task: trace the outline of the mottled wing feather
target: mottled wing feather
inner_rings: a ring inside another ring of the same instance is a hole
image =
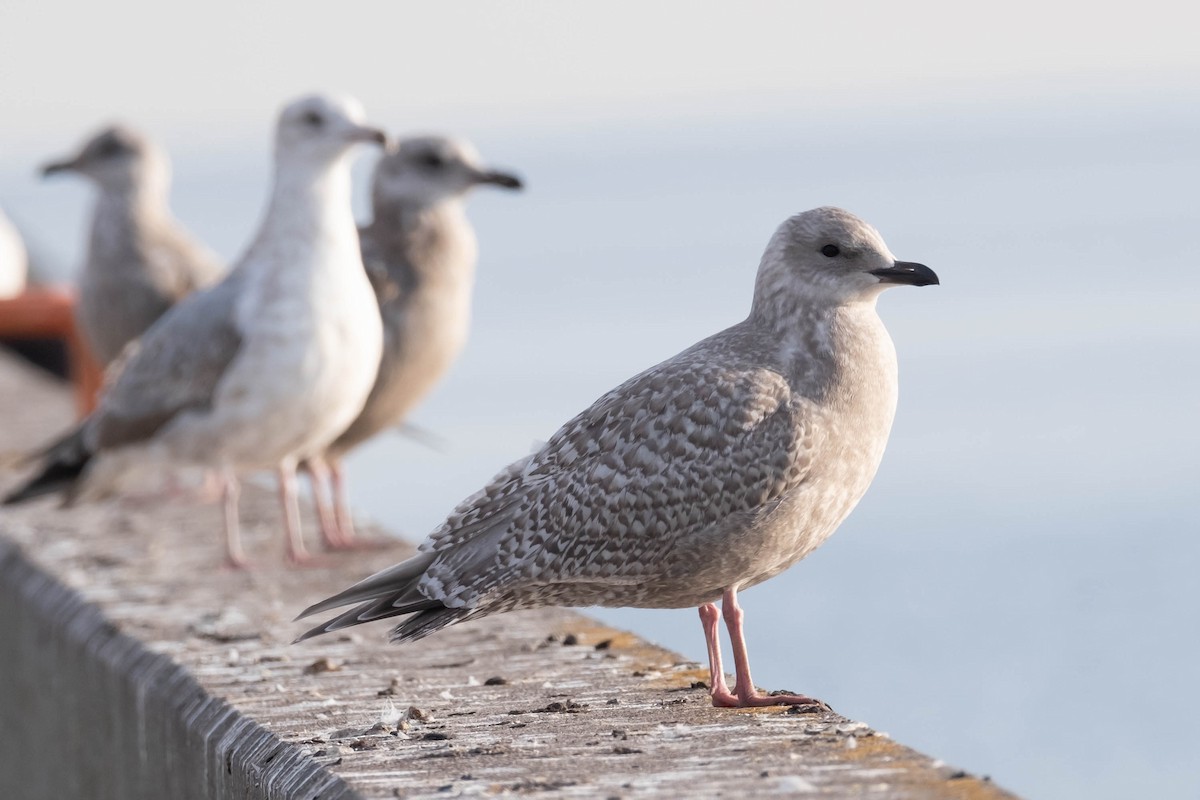
[[[221,377],[237,352],[242,339],[236,325],[234,303],[238,289],[231,278],[214,287],[195,293],[171,309],[137,341],[128,346],[108,375],[109,386],[98,410],[89,422],[89,444],[94,449],[112,448],[136,443],[149,438],[182,411],[208,407]]]
[[[425,545],[425,549],[448,552],[431,565],[422,581],[422,593],[456,606],[473,606],[485,593],[538,584],[634,582],[663,575],[677,557],[696,543],[692,539],[723,524],[731,515],[757,513],[804,479],[808,463],[802,399],[796,397],[783,377],[771,369],[715,358],[709,349],[698,346],[614,389],[558,431],[542,450],[498,475],[483,491],[465,501]]]

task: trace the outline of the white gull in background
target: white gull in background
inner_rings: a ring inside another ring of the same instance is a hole
[[[115,360],[127,344],[140,336],[170,307],[194,290],[214,284],[224,271],[216,256],[195,241],[175,220],[168,207],[170,168],[166,153],[146,136],[118,124],[96,133],[73,157],[43,166],[45,176],[70,171],[90,178],[98,188],[85,262],[79,279],[78,322],[93,355],[103,367]]]
[[[302,639],[375,619],[411,614],[391,632],[394,641],[416,640],[451,624],[503,611],[550,605],[660,607],[698,606],[708,646],[712,702],[719,707],[814,703],[805,695],[761,695],[752,682],[737,592],[775,576],[813,551],[836,529],[867,489],[881,460],[897,402],[897,367],[894,346],[876,311],[876,298],[888,286],[935,284],[938,277],[924,265],[897,261],[874,229],[845,210],[820,208],[791,217],[778,228],[761,259],[749,318],[625,382],[558,430],[545,446],[501,472],[487,487],[462,502],[411,558],[305,610],[301,617],[349,604],[359,605],[302,635]],[[722,612],[732,644],[737,682],[729,690],[721,664],[718,623]]]
[[[25,287],[28,270],[28,256],[22,239],[16,228],[4,213],[0,210],[0,299],[9,299],[21,294]]]
[[[278,471],[289,557],[294,563],[309,558],[300,533],[295,472],[298,462],[323,451],[358,415],[374,382],[382,348],[381,322],[375,297],[363,267],[350,203],[350,153],[359,142],[384,143],[384,134],[364,124],[360,104],[349,99],[314,96],[295,101],[282,110],[276,131],[274,183],[265,218],[246,254],[222,282],[177,304],[121,356],[99,408],[76,433],[52,448],[42,474],[5,500],[14,502],[67,487],[72,498],[89,498],[110,491],[126,474],[159,460],[217,468],[223,475],[227,560],[236,567],[245,563],[239,537],[237,472],[270,468]]]
[[[375,290],[383,321],[384,347],[378,377],[362,412],[321,457],[306,461],[325,541],[332,549],[355,545],[355,530],[346,493],[342,459],[349,451],[383,431],[398,425],[445,373],[464,346],[467,337],[477,251],[476,237],[464,211],[464,199],[472,188],[486,184],[517,190],[522,184],[516,176],[484,167],[475,149],[465,141],[437,136],[407,137],[376,164],[372,185],[372,222],[359,230],[364,263]],[[326,490],[334,497],[332,513],[325,501]]]

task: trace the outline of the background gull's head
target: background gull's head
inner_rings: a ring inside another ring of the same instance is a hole
[[[386,144],[386,136],[382,131],[367,124],[361,103],[352,98],[343,96],[309,95],[291,102],[280,111],[275,140],[277,162],[302,163],[318,166],[335,162],[350,153],[354,145],[362,143]]]
[[[169,161],[165,152],[143,134],[125,125],[115,124],[99,131],[87,141],[74,156],[46,164],[42,168],[42,174],[46,176],[66,172],[73,172],[86,176],[106,191],[120,192],[147,186],[164,186],[169,180]]]
[[[486,167],[475,148],[468,141],[448,137],[428,135],[404,138],[377,163],[373,179],[372,196],[376,208],[404,205],[429,206],[446,200],[460,198],[477,185],[493,185],[508,189],[522,189],[522,182],[516,175]]]

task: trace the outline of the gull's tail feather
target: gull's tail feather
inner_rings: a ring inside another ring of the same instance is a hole
[[[51,445],[39,454],[44,459],[41,471],[19,488],[11,492],[0,501],[4,505],[14,505],[44,495],[66,490],[69,503],[80,478],[92,457],[83,440],[84,427],[80,426]]]
[[[427,609],[415,614],[391,631],[390,642],[399,643],[421,639],[445,627],[463,620],[476,613],[477,609],[446,607],[439,603],[437,607]]]
[[[411,587],[415,582],[435,560],[436,553],[422,552],[396,565],[381,571],[322,601],[308,607],[297,616],[297,620],[338,607],[399,594]]]
[[[435,610],[446,610],[443,604],[439,601],[427,599],[399,605],[393,605],[390,596],[365,603],[341,614],[305,632],[292,642],[296,643],[320,635],[375,620],[417,612],[421,612],[418,617],[423,616],[427,612]]]
[[[437,557],[435,553],[419,553],[413,557],[363,580],[340,593],[307,608],[296,618],[299,619],[338,607],[358,603],[356,607],[309,630],[297,638],[297,642],[319,635],[374,620],[419,612],[428,612],[447,609],[442,602],[425,597],[417,589],[420,578]]]

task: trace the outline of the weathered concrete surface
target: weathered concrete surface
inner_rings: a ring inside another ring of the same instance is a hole
[[[897,798],[996,798],[1012,796],[837,715],[792,714],[783,709],[717,710],[708,705],[701,666],[572,612],[552,610],[504,615],[453,628],[412,646],[390,647],[383,624],[290,646],[304,625],[290,622],[297,610],[403,555],[404,546],[334,558],[327,567],[301,571],[283,570],[277,511],[269,492],[244,493],[247,543],[260,568],[243,575],[220,568],[219,510],[194,502],[101,505],[61,511],[46,501],[0,515],[0,656],[0,797],[290,798],[508,796],[616,797],[730,797],[796,795]],[[27,449],[47,439],[70,419],[70,397],[0,357],[0,454]]]

